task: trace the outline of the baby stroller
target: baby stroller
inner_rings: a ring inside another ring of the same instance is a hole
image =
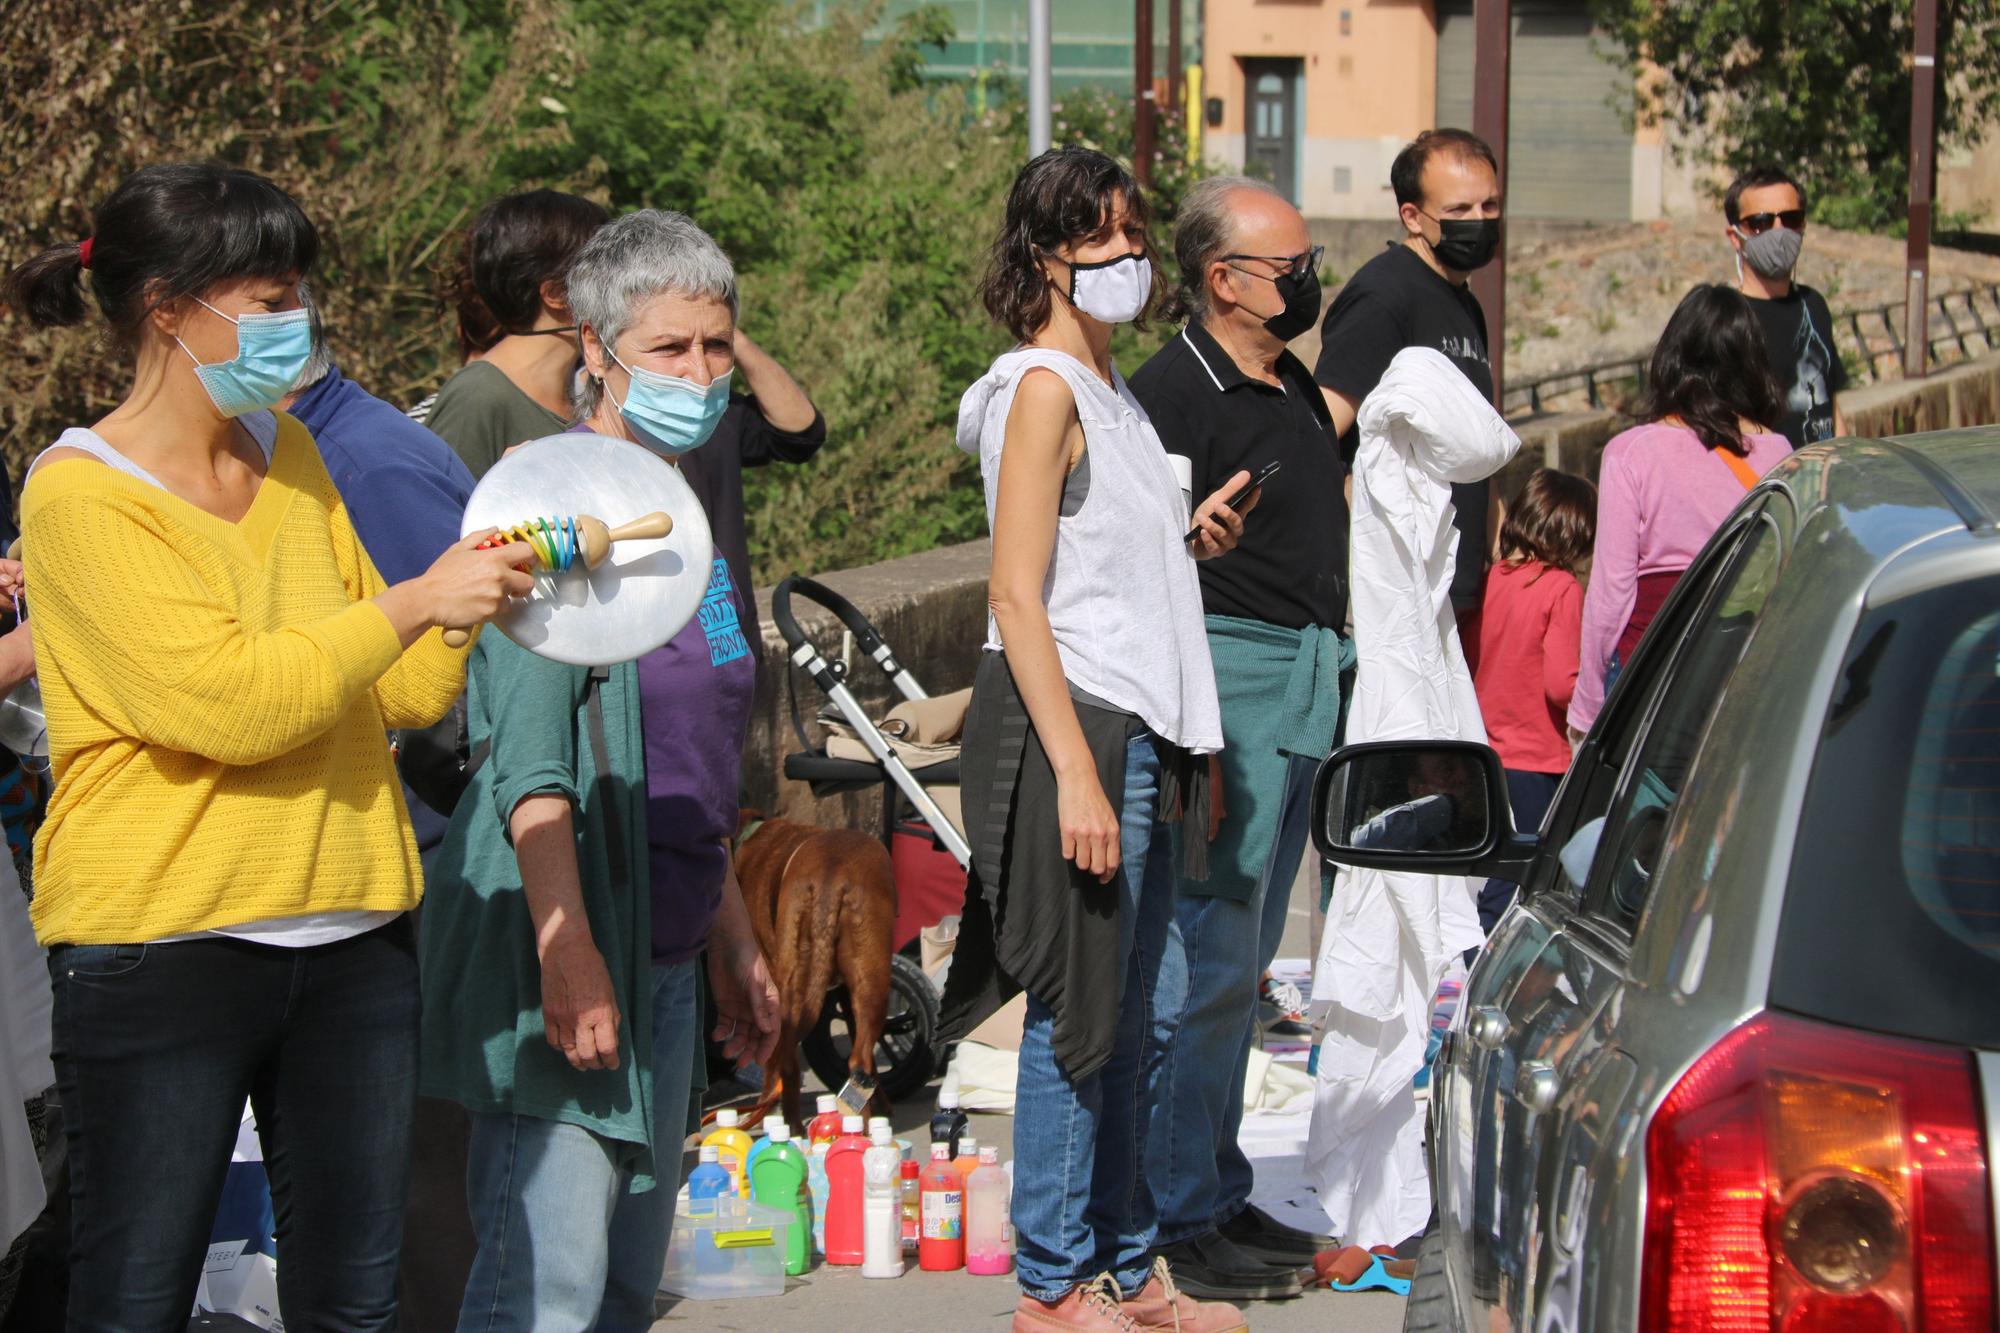
[[[816,716],[826,738],[815,746],[801,717],[795,691],[790,696],[790,719],[801,750],[785,757],[784,776],[808,784],[816,798],[881,789],[882,837],[892,854],[898,895],[888,1018],[875,1055],[879,1086],[892,1101],[914,1094],[932,1078],[943,1053],[937,1040],[940,988],[962,904],[971,856],[959,810],[958,738],[970,690],[933,700],[893,653],[874,626],[850,601],[812,579],[794,574],[781,582],[772,595],[772,618],[786,646],[789,663],[805,672],[829,699]],[[904,700],[880,724],[870,717],[848,686],[848,655],[829,660],[807,636],[791,608],[796,595],[835,615],[856,647],[888,677]],[[808,1064],[826,1086],[838,1088],[847,1075],[851,1042],[844,988],[830,995],[817,1029],[800,1043]]]

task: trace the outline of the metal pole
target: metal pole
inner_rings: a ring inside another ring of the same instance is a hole
[[[1047,151],[1052,143],[1052,100],[1051,87],[1052,43],[1051,0],[1029,0],[1028,12],[1029,20],[1029,142],[1031,157]]]
[[[1183,71],[1185,62],[1182,0],[1168,0],[1168,38],[1167,107],[1171,112],[1183,109]]]
[[[1498,188],[1503,202],[1506,197],[1508,170],[1508,136],[1511,23],[1511,0],[1475,0],[1475,59],[1472,131],[1492,147],[1497,163]],[[1487,325],[1488,354],[1493,384],[1493,400],[1497,408],[1503,402],[1506,244],[1503,206],[1501,243],[1492,262],[1471,276],[1471,286],[1482,307]]]
[[[1904,373],[1907,378],[1923,378],[1928,372],[1928,264],[1935,167],[1936,130],[1935,126],[1937,0],[1915,0],[1913,18],[1913,62],[1907,246],[1906,336],[1904,351]]]
[[[1136,0],[1134,49],[1135,81],[1133,169],[1140,186],[1150,186],[1155,139],[1153,117],[1155,98],[1153,87],[1153,0]]]

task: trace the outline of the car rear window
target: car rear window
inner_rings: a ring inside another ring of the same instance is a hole
[[[2000,859],[2000,579],[1909,597],[1865,616],[1850,648],[1815,758],[1782,918],[1771,1001],[1780,1007],[1864,1028],[1976,1047],[2000,1045]]]

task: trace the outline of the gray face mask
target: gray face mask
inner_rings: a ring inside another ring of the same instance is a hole
[[[1803,243],[1802,233],[1780,226],[1773,226],[1761,234],[1742,237],[1741,258],[1761,277],[1771,280],[1787,277],[1795,269]]]

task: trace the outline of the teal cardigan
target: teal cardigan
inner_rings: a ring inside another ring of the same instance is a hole
[[[475,756],[481,756],[438,853],[421,914],[422,1092],[458,1102],[471,1111],[522,1115],[578,1125],[620,1145],[636,1191],[653,1187],[653,1125],[649,986],[651,944],[643,746],[637,669],[629,663],[593,672],[534,656],[491,629],[482,634],[469,662],[468,729]],[[581,887],[592,936],[606,963],[620,1010],[618,1070],[577,1071],[546,1041],[534,931],[507,825],[512,810],[527,795],[560,794],[572,804]],[[593,741],[591,694],[601,711],[602,756]]]

